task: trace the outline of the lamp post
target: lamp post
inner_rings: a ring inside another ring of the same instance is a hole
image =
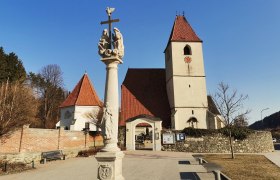
[[[261,120],[263,124],[262,113],[262,112],[269,109],[270,108],[265,108],[261,110]]]

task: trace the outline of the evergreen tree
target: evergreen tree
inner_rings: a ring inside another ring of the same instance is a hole
[[[13,53],[6,54],[4,51],[3,47],[0,47],[0,82],[5,82],[9,79],[10,82],[14,82],[16,81],[21,83],[25,81],[26,79],[26,72],[22,62],[15,53],[11,52]]]

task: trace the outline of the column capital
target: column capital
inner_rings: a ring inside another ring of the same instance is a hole
[[[115,56],[112,57],[102,58],[101,57],[101,61],[107,65],[112,63],[115,62],[118,64],[122,64],[123,62],[121,59]]]

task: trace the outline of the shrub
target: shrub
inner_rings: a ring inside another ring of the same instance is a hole
[[[229,135],[231,129],[231,133],[232,137],[233,137],[238,140],[243,140],[247,138],[247,136],[253,132],[254,132],[254,131],[246,127],[242,127],[232,126],[230,127],[226,127],[219,129],[219,132],[224,135],[226,136],[230,136]]]
[[[100,152],[101,148],[102,147],[97,147],[99,148],[92,148],[85,150],[79,151],[77,157],[87,157],[92,156],[97,154],[97,152]]]
[[[197,129],[190,127],[183,129],[181,132],[186,134],[188,136],[197,137],[201,137],[207,135],[209,135],[217,133],[217,131],[216,130],[208,129]]]
[[[234,137],[236,139],[241,140],[246,139],[248,135],[254,131],[246,127],[242,127],[232,126],[230,127],[226,127],[219,129],[197,129],[190,127],[184,129],[180,132],[187,134],[185,135],[195,137],[200,137],[208,135],[212,135],[215,134],[220,133],[226,136],[229,136],[230,129],[231,131],[232,137]]]

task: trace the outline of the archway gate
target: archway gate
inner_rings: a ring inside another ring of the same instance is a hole
[[[155,151],[161,151],[161,139],[162,121],[158,118],[150,117],[145,115],[141,115],[134,118],[132,118],[126,121],[126,149],[129,150],[136,150],[136,140],[135,140],[137,135],[136,132],[137,125],[142,124],[146,124],[150,126],[152,131],[152,150]]]

